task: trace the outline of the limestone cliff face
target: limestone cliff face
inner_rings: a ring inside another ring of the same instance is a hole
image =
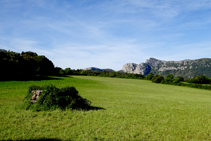
[[[194,77],[195,75],[199,75],[204,74],[209,77],[211,77],[211,60],[210,58],[206,58],[194,60],[190,60],[174,61],[166,61],[160,60],[153,58],[148,58],[145,63],[136,64],[134,63],[128,63],[124,65],[122,69],[124,72],[131,73],[135,73],[139,74],[146,75],[151,72],[155,74],[158,74],[166,76],[167,75],[171,73],[176,76],[190,77]]]
[[[148,64],[144,63],[139,63],[141,64],[138,64],[134,72],[134,73],[146,75],[150,72],[151,68]]]
[[[124,72],[130,73],[134,73],[135,69],[136,71],[137,64],[133,63],[128,63],[124,65],[122,69]]]
[[[124,65],[122,69],[124,72],[129,73],[141,74],[146,75],[150,72],[151,68],[148,64],[144,63],[137,64],[133,63],[128,63]]]
[[[156,67],[164,62],[164,61],[159,60],[154,58],[151,58],[147,59],[145,63],[147,64],[151,67]]]

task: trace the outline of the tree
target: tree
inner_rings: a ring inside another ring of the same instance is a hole
[[[169,74],[165,77],[165,81],[168,82],[166,83],[173,82],[173,78],[174,78],[173,74]]]
[[[184,77],[180,76],[176,77],[180,79],[180,81],[184,81]]]
[[[201,82],[203,84],[209,84],[211,81],[208,77],[203,74],[200,76]]]
[[[85,75],[88,73],[84,70],[82,70],[80,74]]]
[[[153,73],[149,73],[146,78],[148,80],[153,80],[151,79],[155,76],[154,75]]]
[[[109,77],[115,77],[116,75],[116,73],[114,72],[110,72],[109,75]]]
[[[157,83],[161,83],[164,79],[165,78],[161,75],[156,75],[152,78],[152,82]]]
[[[70,75],[72,74],[72,72],[70,68],[65,68],[64,72],[65,70],[65,74]]]
[[[10,51],[8,51],[0,49],[0,62],[1,66],[0,73],[0,79],[5,78],[7,78],[4,80],[19,79],[19,80],[22,79],[22,80],[34,78],[38,75],[51,75],[54,70],[54,66],[52,62],[47,58],[44,56],[38,56],[37,53],[29,51],[27,52],[18,53]]]
[[[173,83],[177,83],[181,82],[181,79],[178,77],[174,77],[176,78],[173,78],[172,82],[173,80]]]

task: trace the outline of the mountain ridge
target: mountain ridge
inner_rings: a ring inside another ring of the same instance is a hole
[[[204,74],[209,77],[211,77],[211,58],[204,58],[192,60],[188,59],[183,60],[179,61],[169,61],[161,60],[154,58],[150,58],[146,60],[145,63],[135,64],[137,63],[128,63],[124,65],[123,64],[122,70],[126,73],[133,73],[145,75],[149,74],[150,72],[155,74],[159,74],[165,76],[171,73],[175,76],[181,76],[189,78],[195,77],[193,76],[198,75]]]
[[[114,72],[114,70],[108,68],[104,69],[102,69],[95,67],[89,67],[82,70],[84,70],[97,71],[103,72],[104,71],[110,72]]]

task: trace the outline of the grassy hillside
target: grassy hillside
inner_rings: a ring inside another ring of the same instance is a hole
[[[61,77],[53,80],[33,81],[16,81],[0,82],[0,140],[4,140],[8,139],[15,140],[24,140],[31,139],[35,140],[46,139],[69,140],[211,140],[211,91],[191,88],[151,83],[151,81],[143,80],[122,79],[114,78],[95,77],[83,76],[73,76],[71,77]],[[22,103],[22,100],[27,93],[28,87],[33,84],[42,86],[48,84],[52,84],[58,87],[71,86],[75,86],[81,96],[91,101],[93,106],[104,108],[101,110],[79,111],[62,111],[58,110],[54,111],[37,112],[27,111],[19,108]]]

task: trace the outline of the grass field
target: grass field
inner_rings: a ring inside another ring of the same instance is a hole
[[[39,140],[43,139],[66,140],[211,140],[211,91],[184,87],[160,84],[156,84],[146,80],[121,79],[115,78],[94,77],[82,76],[74,76],[70,77],[60,77],[53,80],[31,81],[16,81],[0,82],[0,140]],[[104,108],[100,110],[80,111],[62,110],[34,112],[21,109],[22,100],[26,94],[30,85],[42,85],[52,84],[58,87],[71,86],[75,86],[81,96],[91,101],[93,106]]]

